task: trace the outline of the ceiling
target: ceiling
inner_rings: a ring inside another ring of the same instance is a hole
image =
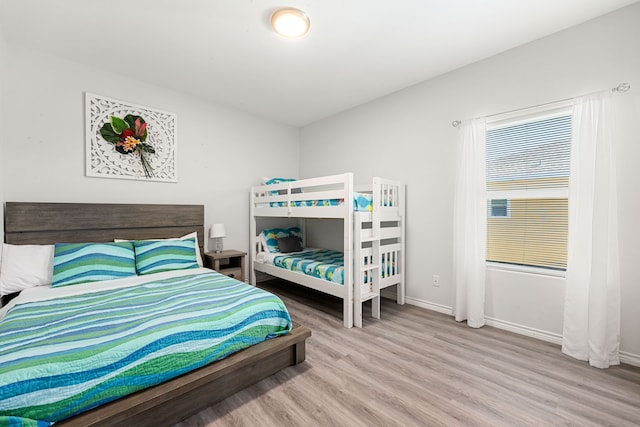
[[[636,0],[279,0],[0,0],[0,32],[7,43],[23,45],[197,96],[286,124],[299,127],[593,18],[630,4]],[[279,6],[292,6],[304,10],[311,18],[311,30],[305,38],[292,40],[279,37],[269,27],[269,15]]]

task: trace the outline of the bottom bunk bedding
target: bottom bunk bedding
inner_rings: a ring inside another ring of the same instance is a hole
[[[344,256],[342,252],[325,249],[315,249],[301,252],[282,254],[275,254],[272,261],[273,265],[293,271],[298,271],[310,276],[312,276],[339,284],[344,284]]]
[[[265,263],[269,263],[275,266],[289,270],[294,271],[342,285],[344,284],[344,255],[342,252],[326,249],[314,249],[308,248],[301,252],[283,253],[271,253],[263,252],[258,255],[258,261]],[[381,260],[381,278],[389,277],[396,274],[395,260],[388,260],[384,255]],[[370,283],[370,274],[365,270],[363,279],[364,283]],[[366,265],[371,262],[370,257],[363,259],[363,264]]]
[[[285,334],[292,329],[291,319],[282,301],[274,295],[207,269],[195,269],[188,272],[169,272],[118,280],[55,288],[31,288],[0,311],[0,363],[0,425],[48,425],[142,389],[158,384],[270,338]]]

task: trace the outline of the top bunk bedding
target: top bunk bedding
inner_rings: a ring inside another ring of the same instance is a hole
[[[289,206],[294,207],[318,207],[341,206],[344,204],[344,199],[323,199],[319,200],[302,200],[280,201],[270,202],[267,204],[259,204],[259,207],[285,207]],[[354,192],[352,201],[353,205],[353,210],[356,212],[371,212],[373,209],[373,202],[371,194],[360,193]]]
[[[353,173],[298,180],[291,178],[272,178],[263,180],[263,185],[251,188],[251,216],[288,216],[311,217],[343,218],[350,212],[366,213],[383,212],[386,217],[402,217],[402,202],[403,186],[397,181],[386,180],[381,178],[373,178],[371,184],[362,186],[353,186]]]
[[[48,425],[144,388],[163,382],[262,341],[287,333],[292,327],[290,316],[279,297],[205,268],[193,268],[55,288],[43,286],[26,289],[0,311],[0,424],[39,422]]]

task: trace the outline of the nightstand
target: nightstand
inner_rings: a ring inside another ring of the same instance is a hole
[[[205,258],[204,262],[205,266],[240,281],[244,281],[245,260],[246,252],[234,250],[224,250],[220,252],[205,252]]]

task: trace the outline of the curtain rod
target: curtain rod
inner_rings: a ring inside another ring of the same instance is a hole
[[[534,106],[502,112],[489,115],[484,117],[491,117],[527,109],[540,107],[557,103],[567,101],[574,99],[575,98],[567,98],[561,100],[540,104]],[[631,85],[628,83],[620,83],[619,85],[611,89],[612,92],[624,93],[631,89]],[[458,127],[461,123],[462,125],[462,120],[455,120],[450,124],[454,127]]]

